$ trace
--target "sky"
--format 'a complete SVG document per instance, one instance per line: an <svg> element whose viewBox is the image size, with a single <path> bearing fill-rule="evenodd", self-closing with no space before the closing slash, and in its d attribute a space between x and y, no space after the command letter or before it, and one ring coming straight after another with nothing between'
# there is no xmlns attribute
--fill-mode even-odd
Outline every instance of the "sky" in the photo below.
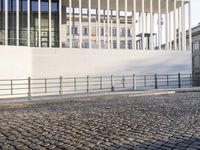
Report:
<svg viewBox="0 0 200 150"><path fill-rule="evenodd" d="M200 24L200 0L190 0L192 1L191 5L191 9L192 13L191 11L192 15L192 26L194 26L198 24L199 22Z"/></svg>

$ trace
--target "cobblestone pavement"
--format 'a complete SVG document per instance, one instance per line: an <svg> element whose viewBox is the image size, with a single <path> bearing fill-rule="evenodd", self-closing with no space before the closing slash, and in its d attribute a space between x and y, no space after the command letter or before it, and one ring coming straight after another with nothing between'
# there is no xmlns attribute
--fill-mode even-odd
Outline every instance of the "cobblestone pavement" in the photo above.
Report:
<svg viewBox="0 0 200 150"><path fill-rule="evenodd" d="M100 98L96 98L96 100L91 102L73 102L61 104L52 104L48 106L43 106L31 108L27 108L4 110L0 110L0 149L11 149L25 150L27 149L42 150L48 149L55 150L65 149L70 150L74 149L85 150L90 149L94 150L105 149L113 150L116 149L120 150L135 149L141 150L146 149L157 149L161 150L174 149L178 150L185 149L191 150L200 149L200 93L183 93L170 95L156 96L131 97L127 98L114 98L106 101Z"/></svg>

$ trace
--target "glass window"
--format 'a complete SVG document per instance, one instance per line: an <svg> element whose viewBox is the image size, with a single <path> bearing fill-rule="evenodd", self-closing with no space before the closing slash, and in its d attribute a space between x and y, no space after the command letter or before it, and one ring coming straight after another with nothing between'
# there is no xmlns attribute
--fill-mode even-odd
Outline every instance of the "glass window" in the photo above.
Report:
<svg viewBox="0 0 200 150"><path fill-rule="evenodd" d="M16 45L16 0L8 0L8 45Z"/></svg>
<svg viewBox="0 0 200 150"><path fill-rule="evenodd" d="M27 46L27 0L20 0L19 3L19 21L20 19L19 24L19 45L22 45Z"/></svg>
<svg viewBox="0 0 200 150"><path fill-rule="evenodd" d="M49 47L49 9L48 4L49 6L48 0L42 0L41 3L41 47Z"/></svg>
<svg viewBox="0 0 200 150"><path fill-rule="evenodd" d="M51 41L52 47L59 47L59 39L60 41L59 36L59 4L58 0L52 0L52 2L51 7L52 11L51 26L52 24L51 29Z"/></svg>
<svg viewBox="0 0 200 150"><path fill-rule="evenodd" d="M4 45L5 43L5 15L4 4L4 0L0 0L0 45Z"/></svg>
<svg viewBox="0 0 200 150"><path fill-rule="evenodd" d="M38 41L39 41L38 32L38 1L36 0L31 0L31 16L30 21L31 19L30 26L30 31L31 29L30 33L30 37L32 38L30 40L31 44L30 42L31 47L37 47L39 46Z"/></svg>
<svg viewBox="0 0 200 150"><path fill-rule="evenodd" d="M112 33L113 31L113 36L116 36L117 34L116 28L113 28Z"/></svg>
<svg viewBox="0 0 200 150"><path fill-rule="evenodd" d="M88 35L88 27L83 27L83 35Z"/></svg>

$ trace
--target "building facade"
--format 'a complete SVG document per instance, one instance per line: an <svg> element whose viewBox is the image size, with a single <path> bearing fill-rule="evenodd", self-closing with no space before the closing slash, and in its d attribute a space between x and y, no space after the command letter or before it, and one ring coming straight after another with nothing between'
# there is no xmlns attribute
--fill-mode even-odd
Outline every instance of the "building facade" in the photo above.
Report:
<svg viewBox="0 0 200 150"><path fill-rule="evenodd" d="M200 24L199 24L193 28L192 29L192 42L193 40L192 45L192 65L193 81L193 85L196 86L200 86Z"/></svg>
<svg viewBox="0 0 200 150"><path fill-rule="evenodd" d="M1 74L0 78L10 77L31 76L37 76L76 75L96 74L125 73L158 73L191 72L191 49L192 45L191 32L191 19L190 0L0 0L0 53L4 55L0 56L1 64L7 64L7 66L0 65ZM188 45L187 43L186 30L189 30L188 35ZM175 40L178 33L179 41ZM120 51L122 49L131 51Z"/></svg>

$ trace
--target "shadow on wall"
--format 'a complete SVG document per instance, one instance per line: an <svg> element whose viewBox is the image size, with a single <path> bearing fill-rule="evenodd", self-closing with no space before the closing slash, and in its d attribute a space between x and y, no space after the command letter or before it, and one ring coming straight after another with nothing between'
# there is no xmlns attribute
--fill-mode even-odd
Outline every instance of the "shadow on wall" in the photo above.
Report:
<svg viewBox="0 0 200 150"><path fill-rule="evenodd" d="M168 74L185 73L190 73L192 72L192 68L191 63L190 61L189 63L187 59L183 60L180 63L180 60L175 60L172 58L167 58L169 59L165 59L155 62L155 61L147 64L145 63L145 59L139 59L141 60L137 61L137 64L132 64L132 62L130 61L126 63L129 65L125 66L116 68L113 74L133 74L137 74L141 75L148 74L152 75L155 74ZM172 65L173 63L174 65L174 66ZM155 57L154 59L156 59Z"/></svg>

